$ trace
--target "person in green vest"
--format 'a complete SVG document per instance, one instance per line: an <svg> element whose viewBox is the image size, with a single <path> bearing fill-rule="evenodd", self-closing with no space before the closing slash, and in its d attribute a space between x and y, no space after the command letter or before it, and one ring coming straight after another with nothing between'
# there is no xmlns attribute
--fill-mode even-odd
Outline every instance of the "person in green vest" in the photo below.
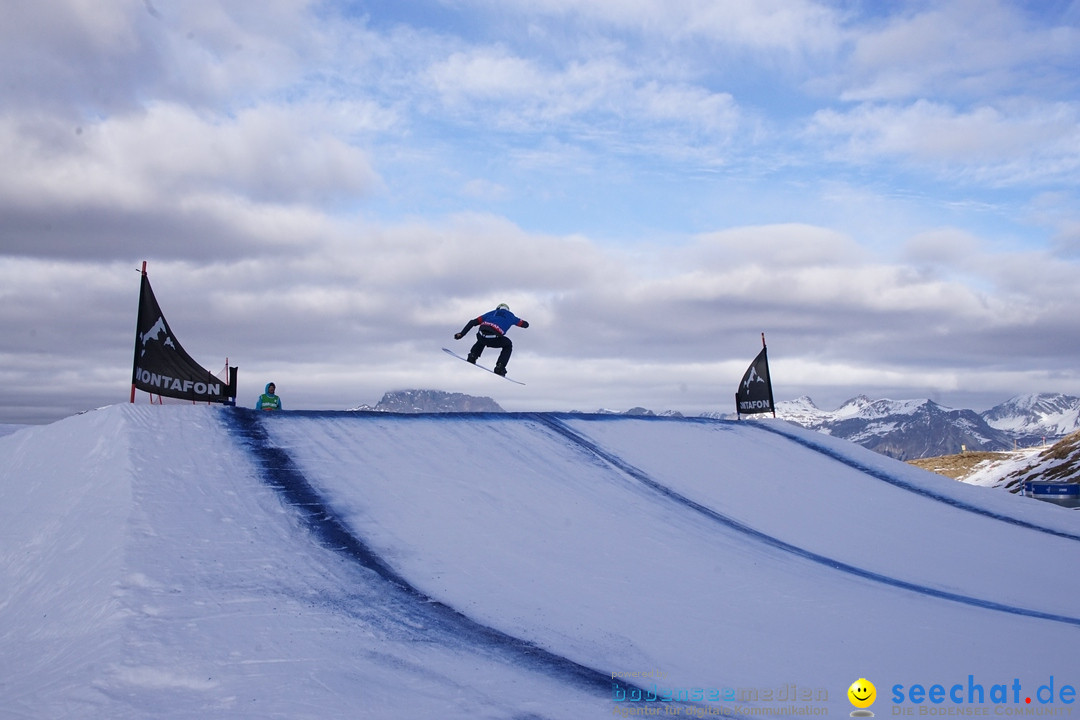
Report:
<svg viewBox="0 0 1080 720"><path fill-rule="evenodd" d="M265 386L265 392L260 396L255 409L262 410L278 410L282 409L281 401L280 397L275 394L276 388L275 383L271 382Z"/></svg>

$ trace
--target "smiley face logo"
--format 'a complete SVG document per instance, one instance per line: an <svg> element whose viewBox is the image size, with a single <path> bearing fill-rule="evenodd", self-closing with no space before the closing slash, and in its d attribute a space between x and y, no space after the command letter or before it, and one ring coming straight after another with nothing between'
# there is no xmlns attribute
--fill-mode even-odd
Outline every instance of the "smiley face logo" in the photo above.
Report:
<svg viewBox="0 0 1080 720"><path fill-rule="evenodd" d="M876 698L876 688L872 683L864 678L860 678L851 685L848 690L848 697L853 706L857 708L867 708L873 704Z"/></svg>

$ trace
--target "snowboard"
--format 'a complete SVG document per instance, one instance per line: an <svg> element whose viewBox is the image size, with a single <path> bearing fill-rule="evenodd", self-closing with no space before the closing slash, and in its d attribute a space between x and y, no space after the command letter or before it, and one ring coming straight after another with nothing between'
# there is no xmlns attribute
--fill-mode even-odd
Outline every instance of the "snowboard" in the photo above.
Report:
<svg viewBox="0 0 1080 720"><path fill-rule="evenodd" d="M491 369L479 364L475 364L476 367L498 376L510 382L521 385L526 385L523 382L516 380L504 375L500 376ZM442 348L443 351L452 356L468 363L467 359L447 348Z"/></svg>

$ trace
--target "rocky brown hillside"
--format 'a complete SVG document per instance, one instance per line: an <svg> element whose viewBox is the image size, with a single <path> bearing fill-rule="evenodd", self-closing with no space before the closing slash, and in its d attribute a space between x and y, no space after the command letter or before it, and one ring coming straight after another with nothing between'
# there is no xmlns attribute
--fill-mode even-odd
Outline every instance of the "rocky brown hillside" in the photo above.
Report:
<svg viewBox="0 0 1080 720"><path fill-rule="evenodd" d="M1015 493L1021 492L1026 481L1059 482L1080 482L1080 432L1075 432L1055 443L1045 447L1007 452L971 452L909 461L914 465L968 483L1003 488Z"/></svg>

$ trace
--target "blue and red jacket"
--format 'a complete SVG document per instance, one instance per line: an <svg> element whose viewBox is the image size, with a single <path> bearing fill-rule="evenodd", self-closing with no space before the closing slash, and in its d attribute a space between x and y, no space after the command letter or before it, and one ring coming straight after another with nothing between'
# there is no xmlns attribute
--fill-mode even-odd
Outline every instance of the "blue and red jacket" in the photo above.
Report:
<svg viewBox="0 0 1080 720"><path fill-rule="evenodd" d="M479 326L481 333L488 335L503 335L512 327L516 326L524 328L529 326L528 322L519 318L507 309L501 308L491 311L479 317L469 321L459 334L463 335L468 332L471 328Z"/></svg>

